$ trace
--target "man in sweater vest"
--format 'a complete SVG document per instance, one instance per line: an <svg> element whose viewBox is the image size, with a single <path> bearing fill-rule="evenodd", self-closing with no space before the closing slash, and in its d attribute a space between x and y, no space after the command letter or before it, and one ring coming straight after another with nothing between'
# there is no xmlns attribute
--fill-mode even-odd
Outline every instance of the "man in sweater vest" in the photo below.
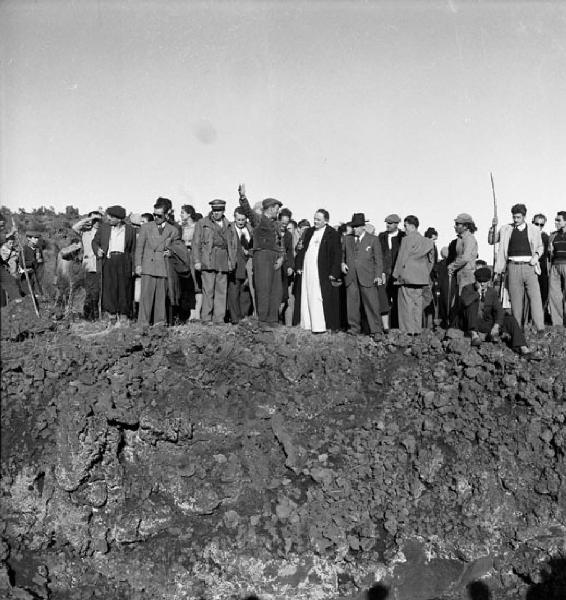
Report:
<svg viewBox="0 0 566 600"><path fill-rule="evenodd" d="M566 325L566 215L566 211L561 211L557 213L555 221L557 230L550 235L549 243L550 261L551 261L549 295L551 319L553 325Z"/></svg>
<svg viewBox="0 0 566 600"><path fill-rule="evenodd" d="M544 332L544 316L538 277L540 272L539 259L544 254L544 248L539 227L526 223L525 218L527 210L525 204L515 204L511 210L513 223L503 225L500 230L496 232L497 218L494 218L489 232L488 243L492 245L499 243L495 268L495 275L501 275L507 271L507 281L512 313L519 324L523 322L524 296L525 292L530 304L532 320L538 332Z"/></svg>

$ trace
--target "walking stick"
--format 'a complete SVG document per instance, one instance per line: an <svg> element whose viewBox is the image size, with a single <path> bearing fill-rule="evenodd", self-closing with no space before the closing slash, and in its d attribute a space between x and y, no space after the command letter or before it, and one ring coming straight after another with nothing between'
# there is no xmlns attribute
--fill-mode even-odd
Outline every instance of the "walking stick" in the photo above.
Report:
<svg viewBox="0 0 566 600"><path fill-rule="evenodd" d="M27 269L26 264L24 251L21 242L20 237L18 232L17 237L19 249L20 257L22 261L23 268L28 288L31 296L34 309L37 317L40 317L36 299L32 288L31 283Z"/></svg>

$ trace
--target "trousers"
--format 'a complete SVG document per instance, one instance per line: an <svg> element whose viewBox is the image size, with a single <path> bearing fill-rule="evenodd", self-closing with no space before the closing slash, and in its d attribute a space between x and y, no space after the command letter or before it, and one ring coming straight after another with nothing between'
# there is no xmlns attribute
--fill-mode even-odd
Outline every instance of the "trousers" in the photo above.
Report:
<svg viewBox="0 0 566 600"><path fill-rule="evenodd" d="M223 323L226 314L227 302L227 272L208 270L201 271L202 281L202 289L203 299L201 313L201 321L206 322L212 321L218 324Z"/></svg>
<svg viewBox="0 0 566 600"><path fill-rule="evenodd" d="M167 298L167 277L158 277L142 274L141 279L141 291L138 320L139 324L148 325L151 323L167 323L167 318L166 302Z"/></svg>
<svg viewBox="0 0 566 600"><path fill-rule="evenodd" d="M275 263L279 255L276 251L262 249L254 252L253 257L253 262L254 284L256 296L256 308L259 321L265 323L278 323L278 311L280 303L282 299L282 277L279 269L275 270Z"/></svg>
<svg viewBox="0 0 566 600"><path fill-rule="evenodd" d="M519 324L523 322L524 300L524 293L526 292L530 305L531 314L534 325L539 330L544 330L544 315L538 277L535 271L535 267L527 263L518 263L508 262L508 287L511 305L511 310L513 315Z"/></svg>
<svg viewBox="0 0 566 600"><path fill-rule="evenodd" d="M549 295L550 312L553 325L566 325L565 319L566 313L566 264L552 264L550 272Z"/></svg>

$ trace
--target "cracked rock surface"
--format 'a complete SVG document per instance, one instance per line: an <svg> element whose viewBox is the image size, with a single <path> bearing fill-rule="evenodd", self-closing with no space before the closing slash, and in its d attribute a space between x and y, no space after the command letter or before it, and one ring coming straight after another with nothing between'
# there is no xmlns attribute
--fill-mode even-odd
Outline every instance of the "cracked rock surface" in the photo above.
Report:
<svg viewBox="0 0 566 600"><path fill-rule="evenodd" d="M415 342L395 333L383 342L345 336L316 336L294 329L259 332L252 320L235 327L124 328L105 331L99 325L67 324L35 319L22 305L2 310L2 417L0 595L7 598L237 599L254 594L262 600L361 600L378 581L390 589L390 597L399 600L462 599L471 582L482 580L494 599L528 598L528 590L547 589L550 573L557 591L566 554L566 341L563 328L532 342L545 357L541 362L526 362L501 345L484 344L477 350L455 332L443 340L429 332Z"/></svg>

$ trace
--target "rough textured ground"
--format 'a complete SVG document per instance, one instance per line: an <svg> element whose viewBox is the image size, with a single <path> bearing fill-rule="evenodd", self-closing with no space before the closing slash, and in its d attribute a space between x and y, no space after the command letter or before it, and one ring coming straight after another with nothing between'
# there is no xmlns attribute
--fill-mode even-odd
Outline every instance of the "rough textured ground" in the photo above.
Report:
<svg viewBox="0 0 566 600"><path fill-rule="evenodd" d="M564 599L566 564L566 339L561 329L536 342L545 360L528 363L504 347L486 344L476 351L455 332L447 341L428 333L416 342L394 335L386 344L343 336L314 336L292 328L260 333L252 321L239 326L101 330L100 326L33 317L26 302L2 311L2 518L0 549L0 596L11 598L236 599L254 594L262 600L295 600L383 598L386 585L391 599L408 600L479 598L493 598Z"/></svg>

